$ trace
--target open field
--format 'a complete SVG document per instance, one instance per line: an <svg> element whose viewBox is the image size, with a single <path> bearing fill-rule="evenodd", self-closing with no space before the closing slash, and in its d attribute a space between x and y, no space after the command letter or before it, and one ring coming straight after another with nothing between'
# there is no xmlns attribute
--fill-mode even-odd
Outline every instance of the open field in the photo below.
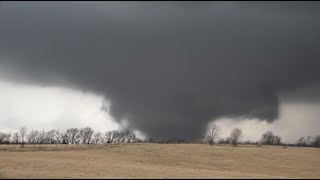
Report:
<svg viewBox="0 0 320 180"><path fill-rule="evenodd" d="M23 150L18 146L14 146L0 145L0 177L9 178L320 178L320 149L314 148L290 147L286 148L273 146L258 147L254 146L246 146L234 147L227 145L216 145L212 146L201 144L142 144L135 144L111 145L106 146L102 145L92 145L88 146L84 145L75 146L63 145L27 145Z"/></svg>

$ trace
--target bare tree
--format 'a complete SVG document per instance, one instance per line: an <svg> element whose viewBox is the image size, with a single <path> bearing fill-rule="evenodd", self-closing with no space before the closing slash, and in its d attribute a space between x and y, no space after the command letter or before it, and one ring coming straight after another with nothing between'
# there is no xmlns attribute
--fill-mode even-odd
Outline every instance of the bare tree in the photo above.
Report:
<svg viewBox="0 0 320 180"><path fill-rule="evenodd" d="M92 138L92 136L94 132L92 129L93 128L88 127L80 129L79 133L79 137L82 144L90 144L90 142Z"/></svg>
<svg viewBox="0 0 320 180"><path fill-rule="evenodd" d="M113 139L113 135L112 131L109 131L105 133L104 139L104 143L107 144L112 143Z"/></svg>
<svg viewBox="0 0 320 180"><path fill-rule="evenodd" d="M315 147L320 148L320 135L316 136L315 135L314 139L312 143L313 147Z"/></svg>
<svg viewBox="0 0 320 180"><path fill-rule="evenodd" d="M56 144L62 144L63 136L63 132L62 134L59 130L55 130L54 133L54 139Z"/></svg>
<svg viewBox="0 0 320 180"><path fill-rule="evenodd" d="M209 123L206 131L204 137L205 142L211 145L213 145L218 137L219 137L221 131L219 127L213 123Z"/></svg>
<svg viewBox="0 0 320 180"><path fill-rule="evenodd" d="M307 145L310 146L311 144L312 136L307 136L306 141L307 141Z"/></svg>
<svg viewBox="0 0 320 180"><path fill-rule="evenodd" d="M26 137L28 145L29 144L36 144L37 142L38 131L34 130L31 130L27 135Z"/></svg>
<svg viewBox="0 0 320 180"><path fill-rule="evenodd" d="M68 136L66 132L61 132L62 142L62 144L70 144L69 141Z"/></svg>
<svg viewBox="0 0 320 180"><path fill-rule="evenodd" d="M0 132L0 144L4 144L5 142L6 137L6 133Z"/></svg>
<svg viewBox="0 0 320 180"><path fill-rule="evenodd" d="M12 134L10 133L12 132L8 132L7 131L6 136L4 140L5 143L8 144L10 143Z"/></svg>
<svg viewBox="0 0 320 180"><path fill-rule="evenodd" d="M296 145L297 144L299 146L303 146L303 147L307 146L307 139L303 138L305 137L300 137L297 141Z"/></svg>
<svg viewBox="0 0 320 180"><path fill-rule="evenodd" d="M274 144L275 138L274 134L273 132L269 130L270 131L265 132L262 136L261 139L261 143L264 144L270 145Z"/></svg>
<svg viewBox="0 0 320 180"><path fill-rule="evenodd" d="M70 128L72 129L69 129L66 131L66 135L68 140L68 143L72 144L76 144L77 142L78 137L79 129L75 128Z"/></svg>
<svg viewBox="0 0 320 180"><path fill-rule="evenodd" d="M273 132L269 130L269 131L266 132L262 135L261 140L261 142L260 140L261 144L274 145L280 145L281 143L281 137L279 136L274 135L274 133Z"/></svg>
<svg viewBox="0 0 320 180"><path fill-rule="evenodd" d="M21 147L24 147L24 142L25 144L24 140L27 132L27 130L26 126L24 126L20 128L19 133L20 131L21 141Z"/></svg>
<svg viewBox="0 0 320 180"><path fill-rule="evenodd" d="M125 141L123 142L127 143L130 143L136 141L136 137L135 133L131 130L126 130L124 133L125 138L124 136Z"/></svg>
<svg viewBox="0 0 320 180"><path fill-rule="evenodd" d="M105 133L104 143L107 144L112 143L110 144L115 143L119 143L120 141L120 132L116 130L112 130L114 131L109 131Z"/></svg>
<svg viewBox="0 0 320 180"><path fill-rule="evenodd" d="M43 131L37 131L37 133L36 140L37 144L45 144L46 142L46 134L45 130L41 130Z"/></svg>
<svg viewBox="0 0 320 180"><path fill-rule="evenodd" d="M92 143L96 144L100 144L102 141L102 134L99 132L97 132L93 134Z"/></svg>
<svg viewBox="0 0 320 180"><path fill-rule="evenodd" d="M51 130L45 133L45 140L46 144L54 144L55 142L55 130Z"/></svg>
<svg viewBox="0 0 320 180"><path fill-rule="evenodd" d="M242 137L242 133L241 129L237 128L236 128L231 132L230 139L230 143L235 146L237 146L239 142L239 141Z"/></svg>
<svg viewBox="0 0 320 180"><path fill-rule="evenodd" d="M117 139L117 143L125 143L126 139L125 131L119 131L119 137Z"/></svg>
<svg viewBox="0 0 320 180"><path fill-rule="evenodd" d="M19 132L14 132L12 136L12 141L14 144L18 144L20 141L20 137Z"/></svg>
<svg viewBox="0 0 320 180"><path fill-rule="evenodd" d="M282 138L278 136L274 136L274 145L281 145L281 140Z"/></svg>
<svg viewBox="0 0 320 180"><path fill-rule="evenodd" d="M86 143L89 144L91 143L92 137L94 133L94 130L92 128L88 127L84 129L87 129L85 130L87 137Z"/></svg>

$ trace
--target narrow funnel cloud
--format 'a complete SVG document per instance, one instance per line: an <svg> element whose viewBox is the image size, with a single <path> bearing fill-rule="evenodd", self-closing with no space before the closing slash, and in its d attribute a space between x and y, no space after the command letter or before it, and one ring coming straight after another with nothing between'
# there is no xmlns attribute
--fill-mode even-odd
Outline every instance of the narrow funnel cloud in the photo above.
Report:
<svg viewBox="0 0 320 180"><path fill-rule="evenodd" d="M126 119L132 128L140 130L150 136L188 138L198 137L207 123L214 119L225 117L240 117L253 118L272 122L279 117L279 94L289 92L307 85L320 83L320 2L157 2L3 2L0 8L0 71L2 78L44 85L70 86L104 95L111 103L110 111L113 117L119 121Z"/></svg>

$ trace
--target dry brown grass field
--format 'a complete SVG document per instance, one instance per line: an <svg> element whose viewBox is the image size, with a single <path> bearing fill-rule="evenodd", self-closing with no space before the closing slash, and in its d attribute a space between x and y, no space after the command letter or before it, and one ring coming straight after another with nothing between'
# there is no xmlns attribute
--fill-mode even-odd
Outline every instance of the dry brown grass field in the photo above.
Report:
<svg viewBox="0 0 320 180"><path fill-rule="evenodd" d="M320 178L320 149L314 148L292 147L284 148L280 146L268 146L258 147L249 145L245 146L234 147L227 145L183 144L143 144L103 145L81 145L77 146L67 145L27 145L22 150L20 146L12 145L0 145L0 177L5 178Z"/></svg>

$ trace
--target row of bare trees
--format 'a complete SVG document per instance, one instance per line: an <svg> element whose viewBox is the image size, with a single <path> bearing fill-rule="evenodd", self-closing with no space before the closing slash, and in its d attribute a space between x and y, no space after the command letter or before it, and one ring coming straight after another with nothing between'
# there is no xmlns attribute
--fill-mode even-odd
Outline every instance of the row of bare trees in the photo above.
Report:
<svg viewBox="0 0 320 180"><path fill-rule="evenodd" d="M27 127L21 127L19 131L13 132L0 132L0 144L20 144L24 147L24 144L108 144L129 143L139 141L136 136L134 132L130 130L123 130L119 131L117 130L105 132L103 133L99 132L95 132L92 128L88 127L82 128L72 128L62 131L54 129L49 131L41 130L43 131L36 130L32 130L28 131ZM223 144L229 143L236 147L239 143L246 144L269 145L290 145L308 147L320 147L320 135L314 137L310 136L306 137L302 137L294 144L283 144L281 141L281 137L276 135L272 131L268 131L262 134L260 141L254 142L249 141L241 142L241 138L243 137L243 133L241 129L237 128L233 129L229 137L225 138L219 138L221 131L220 127L212 123L210 123L201 141L202 142L212 145L216 143ZM150 139L145 141L147 142L168 143L172 142L173 143L192 143L196 142L195 140L187 141L183 141L178 139L164 140L152 140Z"/></svg>
<svg viewBox="0 0 320 180"><path fill-rule="evenodd" d="M301 137L297 140L296 144L297 146L306 147L320 147L320 135L313 137L312 136L308 136L305 138L306 137Z"/></svg>
<svg viewBox="0 0 320 180"><path fill-rule="evenodd" d="M270 145L281 145L281 137L280 137L276 135L271 131L270 130L266 132L262 135L261 140L261 144Z"/></svg>
<svg viewBox="0 0 320 180"><path fill-rule="evenodd" d="M212 145L216 143L222 144L226 144L227 143L236 146L240 143L247 144L256 144L260 146L263 145L284 145L281 140L282 139L280 136L276 135L271 131L268 131L262 134L260 141L254 142L249 141L241 142L241 139L243 136L242 130L238 128L233 129L229 137L225 138L219 138L221 131L220 127L213 123L210 123L207 128L202 139L205 143ZM320 147L320 135L314 137L310 136L306 137L302 137L298 140L296 144L292 144L295 146L312 147Z"/></svg>
<svg viewBox="0 0 320 180"><path fill-rule="evenodd" d="M226 139L218 139L221 133L221 131L220 127L215 124L211 123L208 126L203 138L203 140L204 142L209 144L212 145L218 142L223 143L229 143L233 145L233 146L237 146L243 136L242 130L238 128L233 129L230 135L231 136L227 138L227 142L224 140Z"/></svg>
<svg viewBox="0 0 320 180"><path fill-rule="evenodd" d="M49 131L41 130L43 131L37 130L33 130L28 131L27 127L21 127L19 131L15 132L0 132L0 144L21 144L22 146L25 144L108 144L125 143L129 143L134 142L138 140L135 134L132 130L122 130L120 131L116 130L110 131L103 133L99 132L95 132L92 128L88 127L82 128L72 128L65 130L67 131L62 131L54 129Z"/></svg>

